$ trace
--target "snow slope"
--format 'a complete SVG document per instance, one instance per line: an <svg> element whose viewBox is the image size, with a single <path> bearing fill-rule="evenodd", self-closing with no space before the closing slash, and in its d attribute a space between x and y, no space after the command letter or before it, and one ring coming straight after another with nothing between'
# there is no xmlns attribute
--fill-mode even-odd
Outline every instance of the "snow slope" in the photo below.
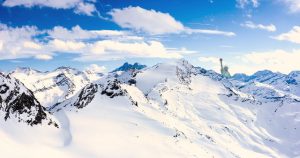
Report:
<svg viewBox="0 0 300 158"><path fill-rule="evenodd" d="M39 157L42 153L44 157L103 157L109 158L126 157L132 158L149 157L195 158L210 157L243 157L250 158L257 157L261 158L266 157L287 158L300 156L300 103L294 100L288 100L293 96L277 100L269 100L248 92L252 90L240 90L235 83L224 79L217 73L193 66L183 59L172 63L163 63L141 70L128 71L115 73L111 73L92 83L88 84L71 97L50 107L49 111L57 121L60 128L50 128L46 126L36 126L29 128L20 124L13 124L9 122L1 122L0 135L4 137L4 141L0 141L1 153L7 157L20 157L21 153L25 157ZM27 135L25 139L17 129L21 129L26 133L34 132L38 135ZM254 84L250 87L264 87ZM15 148L19 152L14 152Z"/></svg>

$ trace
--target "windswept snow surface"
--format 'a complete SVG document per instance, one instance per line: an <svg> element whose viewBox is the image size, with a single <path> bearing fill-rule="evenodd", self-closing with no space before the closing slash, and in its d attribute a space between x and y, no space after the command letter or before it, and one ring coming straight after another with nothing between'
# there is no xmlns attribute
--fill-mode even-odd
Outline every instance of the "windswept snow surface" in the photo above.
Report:
<svg viewBox="0 0 300 158"><path fill-rule="evenodd" d="M262 158L266 157L287 158L300 156L300 103L296 100L285 99L277 100L264 99L245 90L240 90L233 84L216 73L199 68L194 67L183 59L173 63L158 64L140 71L133 71L107 75L95 82L86 86L71 97L49 108L54 117L58 121L59 128L53 128L45 125L29 126L19 123L1 120L0 133L1 139L0 144L1 156L10 158L25 157L31 158L38 157L61 157L80 158L85 157L96 158L100 157L111 158L151 158L155 157L162 158L207 158L211 157L230 158ZM261 90L270 89L268 86L251 84L251 88L256 87Z"/></svg>

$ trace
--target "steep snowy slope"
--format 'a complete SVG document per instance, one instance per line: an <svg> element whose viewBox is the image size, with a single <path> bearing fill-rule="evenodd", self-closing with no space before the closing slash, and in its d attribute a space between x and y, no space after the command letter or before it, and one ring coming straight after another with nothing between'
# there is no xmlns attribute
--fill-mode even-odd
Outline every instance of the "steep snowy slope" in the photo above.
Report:
<svg viewBox="0 0 300 158"><path fill-rule="evenodd" d="M25 87L24 85L14 78L8 75L5 75L0 72L0 120L5 120L12 119L18 122L25 122L26 124L33 125L42 124L40 123L46 122L50 125L52 124L57 125L49 118L49 114L45 111L45 108L40 105L40 104L34 96L32 92Z"/></svg>
<svg viewBox="0 0 300 158"><path fill-rule="evenodd" d="M125 152L121 149L126 149L125 157L153 157L160 153L158 157L294 157L299 156L299 144L300 138L297 134L299 130L299 114L300 110L298 102L262 102L251 95L237 91L227 80L222 78L219 74L199 68L194 67L184 60L169 64L159 64L145 70L123 73L117 76L110 76L86 87L75 97L51 108L55 115L63 115L70 120L88 117L96 110L95 115L88 121L103 127L108 131L103 132L103 129L94 128L86 135L95 135L92 141L111 150L115 149L123 152L117 153L111 153L103 151L99 152L95 149L90 149L98 156L102 154L106 157L117 157ZM69 125L79 131L83 125L71 121ZM90 144L84 139L78 138L78 142L73 142L69 144ZM112 147L108 145L112 138L118 145ZM136 128L128 126L132 121ZM146 128L147 132L141 132L140 128ZM134 80L133 84L129 84L128 80ZM159 146L163 143L169 148ZM74 139L77 134L72 131ZM128 142L130 142L130 147L128 150ZM135 135L138 140L133 140ZM153 123L143 122L147 120ZM86 124L84 128L90 128ZM135 151L138 147L139 152Z"/></svg>
<svg viewBox="0 0 300 158"><path fill-rule="evenodd" d="M297 149L299 146L299 140L300 136L296 136L299 131L299 102L293 102L281 103L283 102L262 103L249 96L240 92L236 92L226 80L220 80L217 74L209 72L202 72L202 75L193 75L193 69L191 65L187 64L183 61L184 62L177 67L163 64L152 68L142 73L137 75L137 85L154 105L158 105L157 109L165 109L166 114L170 114L171 122L174 123L174 118L178 118L178 124L172 127L182 126L187 123L188 127L180 129L189 138L195 138L194 142L200 138L196 134L198 130L202 135L206 135L213 140L211 151L215 152L219 150L222 154L230 156L229 152L238 157L264 157L260 153L268 157L288 157L299 156ZM237 94L240 101L234 101L237 97ZM146 79L147 87L143 84ZM228 157L220 155L216 157ZM158 84L152 81L159 81ZM157 76L162 77L157 80ZM283 123L288 121L289 124Z"/></svg>
<svg viewBox="0 0 300 158"><path fill-rule="evenodd" d="M50 137L57 141L48 144L41 140L35 141L39 146L39 154L43 154L43 157L115 157L134 158L147 157L198 158L207 157L243 157L250 158L257 157L261 158L266 157L287 158L300 156L300 104L296 101L265 101L255 95L245 93L234 87L236 86L215 72L192 66L185 59L172 63L159 64L139 71L135 70L118 73L111 73L94 82L87 85L72 97L48 108L58 121L59 131L45 132L45 137ZM19 153L11 152L12 147L23 147L18 150L28 157L39 157L32 151L37 146L27 146L23 143L8 137L4 142L0 141L0 145L3 150L2 154L12 157L20 157ZM0 126L0 135L7 135L6 131ZM26 129L27 133L33 129ZM4 145L7 141L11 145Z"/></svg>
<svg viewBox="0 0 300 158"><path fill-rule="evenodd" d="M19 68L9 74L18 79L25 84L26 87L33 91L36 97L41 103L43 106L48 107L58 102L61 102L71 97L84 87L86 85L95 80L99 79L101 76L101 74L96 74L89 72L82 72L73 68L65 67L61 67L51 72L42 72L38 71L28 68Z"/></svg>

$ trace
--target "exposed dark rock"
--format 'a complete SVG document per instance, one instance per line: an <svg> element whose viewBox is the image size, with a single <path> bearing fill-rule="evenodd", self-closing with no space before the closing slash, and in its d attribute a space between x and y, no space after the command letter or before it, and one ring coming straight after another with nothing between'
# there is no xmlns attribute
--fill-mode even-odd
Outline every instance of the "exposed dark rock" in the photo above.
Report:
<svg viewBox="0 0 300 158"><path fill-rule="evenodd" d="M0 74L0 85L1 83L0 90L0 110L2 110L4 114L4 120L13 119L13 118L18 120L18 122L24 122L31 126L34 125L41 124L44 120L46 121L50 121L47 123L52 125L52 124L57 127L57 124L47 117L46 109L42 106L40 104L34 96L32 92L33 91L28 90L22 83L8 75L6 76L2 74Z"/></svg>
<svg viewBox="0 0 300 158"><path fill-rule="evenodd" d="M2 94L6 93L9 88L8 86L4 84L5 85L0 85L0 94Z"/></svg>
<svg viewBox="0 0 300 158"><path fill-rule="evenodd" d="M90 84L83 88L83 89L78 96L78 100L74 103L74 107L75 106L78 108L82 108L89 104L93 99L98 90L98 88L97 84Z"/></svg>
<svg viewBox="0 0 300 158"><path fill-rule="evenodd" d="M108 82L106 86L102 91L101 93L102 95L106 95L110 97L110 98L114 98L116 96L122 96L124 95L124 91L121 89L120 85L120 81L119 81L116 79L112 80L108 80L107 82Z"/></svg>

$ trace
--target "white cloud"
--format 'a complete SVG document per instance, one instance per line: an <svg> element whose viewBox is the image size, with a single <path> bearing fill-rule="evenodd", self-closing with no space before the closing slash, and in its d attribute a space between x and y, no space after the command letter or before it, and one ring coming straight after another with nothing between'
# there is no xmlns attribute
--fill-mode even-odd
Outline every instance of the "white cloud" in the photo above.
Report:
<svg viewBox="0 0 300 158"><path fill-rule="evenodd" d="M187 34L199 33L204 34L219 35L230 36L234 36L237 35L233 32L229 32L217 30L213 30L201 29L194 29L186 28L185 31Z"/></svg>
<svg viewBox="0 0 300 158"><path fill-rule="evenodd" d="M19 27L13 28L3 24L0 24L0 34L1 44L0 55L0 59L13 59L22 58L33 57L39 54L40 54L39 51L43 51L43 53L48 54L46 53L50 54L50 52L46 49L41 50L44 47L42 43L35 39L35 35L36 36L43 33L43 32L38 30L36 27L28 26Z"/></svg>
<svg viewBox="0 0 300 158"><path fill-rule="evenodd" d="M75 13L80 14L89 15L87 16L92 16L93 14L98 12L94 3L97 1L85 0L6 0L1 4L6 7L10 7L23 6L27 8L36 7L48 7L56 9L73 9Z"/></svg>
<svg viewBox="0 0 300 158"><path fill-rule="evenodd" d="M215 64L219 64L220 63L220 59L216 57L200 57L197 59L201 62L211 63Z"/></svg>
<svg viewBox="0 0 300 158"><path fill-rule="evenodd" d="M115 30L86 30L77 25L77 26L72 27L71 29L67 29L67 28L61 26L57 26L52 29L47 31L48 34L51 39L70 40L78 40L82 41L87 40L108 39L121 40L143 40L143 37L136 36L132 35L131 34L130 32Z"/></svg>
<svg viewBox="0 0 300 158"><path fill-rule="evenodd" d="M263 52L253 52L239 57L243 62L249 65L255 65L253 69L260 70L265 69L282 72L283 73L288 73L300 67L300 61L299 63L300 55L300 50L294 50L290 52L289 52L282 50L273 50L275 51ZM252 69L252 73L254 72Z"/></svg>
<svg viewBox="0 0 300 158"><path fill-rule="evenodd" d="M241 26L252 29L258 29L267 31L272 32L276 31L276 26L272 24L268 25L258 24L256 24L251 21L246 21L246 22L241 24Z"/></svg>
<svg viewBox="0 0 300 158"><path fill-rule="evenodd" d="M300 44L300 26L294 26L293 29L286 33L281 34L275 37L272 38L283 41L289 41L291 42Z"/></svg>
<svg viewBox="0 0 300 158"><path fill-rule="evenodd" d="M163 44L157 41L141 42L123 42L108 40L102 40L104 41L99 41L93 44L90 44L88 50L87 50L76 60L84 61L88 60L89 61L113 60L128 58L180 58L182 57L181 53L182 53L180 50L177 52L173 50L169 51Z"/></svg>
<svg viewBox="0 0 300 158"><path fill-rule="evenodd" d="M94 73L103 73L107 72L107 68L104 66L100 66L96 64L91 64L90 66L86 67L86 71L88 71Z"/></svg>
<svg viewBox="0 0 300 158"><path fill-rule="evenodd" d="M163 13L158 11L152 10L147 10L143 8L139 7L131 7L131 6L126 8L120 9L114 9L109 13L112 17L112 21L113 21L121 27L123 28L132 29L139 32L145 32L147 33L156 35L176 33L194 33L211 34L228 36L232 36L236 35L232 32L228 32L216 30L200 29L195 29L189 28L185 26L179 21L178 21L168 13Z"/></svg>
<svg viewBox="0 0 300 158"><path fill-rule="evenodd" d="M86 3L80 2L75 9L75 11L74 12L78 14L88 15L89 16L93 16L93 13L96 12L97 12L97 10L94 4L88 3Z"/></svg>
<svg viewBox="0 0 300 158"><path fill-rule="evenodd" d="M296 13L300 12L300 0L279 0L282 2L289 8L289 12L292 13Z"/></svg>
<svg viewBox="0 0 300 158"><path fill-rule="evenodd" d="M99 40L95 42L86 42L72 41L56 39L49 41L48 47L55 52L74 53L80 54L76 60L83 61L93 61L114 60L128 58L137 58L135 57L142 58L181 58L182 56L181 54L193 52L186 49L173 49L175 48L170 49L166 48L161 42L155 41L140 41L126 42L114 40Z"/></svg>
<svg viewBox="0 0 300 158"><path fill-rule="evenodd" d="M112 20L122 27L127 28L134 29L138 31L142 31L147 32L153 34L177 33L178 33L184 30L184 26L180 22L175 20L172 16L167 13L164 13L153 10L147 10L140 7L126 7L128 8L118 9L114 9L109 13L112 17Z"/></svg>
<svg viewBox="0 0 300 158"><path fill-rule="evenodd" d="M236 0L237 4L237 7L241 8L245 8L250 5L252 7L257 8L259 5L259 0Z"/></svg>
<svg viewBox="0 0 300 158"><path fill-rule="evenodd" d="M23 46L24 48L35 49L37 50L42 48L42 46L34 42L30 41L25 41L23 44Z"/></svg>
<svg viewBox="0 0 300 158"><path fill-rule="evenodd" d="M168 52L171 53L178 53L183 55L187 54L186 55L198 53L198 51L188 50L187 48L183 47L179 48L167 48Z"/></svg>
<svg viewBox="0 0 300 158"><path fill-rule="evenodd" d="M36 59L43 60L50 60L54 58L50 55L46 54L39 54L35 56Z"/></svg>
<svg viewBox="0 0 300 158"><path fill-rule="evenodd" d="M298 50L287 51L283 50L275 50L264 52L253 52L231 58L225 58L224 60L229 67L229 70L232 74L237 73L245 73L249 75L254 73L260 70L270 70L276 72L286 73L286 74L299 68L300 66L300 61L299 63L300 55L300 49L296 49ZM218 58L214 57L200 57L199 60L203 62L208 62L212 64L212 68L216 71L219 71L220 68Z"/></svg>
<svg viewBox="0 0 300 158"><path fill-rule="evenodd" d="M3 47L3 41L0 40L0 51L2 51Z"/></svg>
<svg viewBox="0 0 300 158"><path fill-rule="evenodd" d="M99 36L123 36L127 35L127 33L123 31L111 30L97 30L97 31L95 30L90 32L97 34Z"/></svg>
<svg viewBox="0 0 300 158"><path fill-rule="evenodd" d="M57 39L55 39L51 41L50 40L49 45L53 48L55 49L53 50L64 52L75 52L80 50L86 47L86 44L82 42L69 41L65 41Z"/></svg>
<svg viewBox="0 0 300 158"><path fill-rule="evenodd" d="M62 53L72 53L77 55L76 60L84 61L107 60L111 60L129 58L181 58L183 54L194 52L190 51L185 48L168 48L158 41L141 39L135 36L127 35L122 32L106 30L93 30L91 31L82 29L78 26L74 27L70 30L60 27L56 27L49 31L39 30L35 27L26 26L13 28L3 24L0 24L0 60L7 59L32 58L43 60L49 60L53 59L53 56ZM94 39L94 36L99 36L117 36L122 35L121 37L128 40L121 40L118 38L107 38L105 39L99 38ZM79 36L73 36L74 33Z"/></svg>
<svg viewBox="0 0 300 158"><path fill-rule="evenodd" d="M88 31L81 29L81 27L77 25L77 26L72 27L69 31L68 29L61 26L55 26L53 29L49 30L48 31L49 36L54 39L71 40L81 40L85 39L96 38L96 35L89 31Z"/></svg>

